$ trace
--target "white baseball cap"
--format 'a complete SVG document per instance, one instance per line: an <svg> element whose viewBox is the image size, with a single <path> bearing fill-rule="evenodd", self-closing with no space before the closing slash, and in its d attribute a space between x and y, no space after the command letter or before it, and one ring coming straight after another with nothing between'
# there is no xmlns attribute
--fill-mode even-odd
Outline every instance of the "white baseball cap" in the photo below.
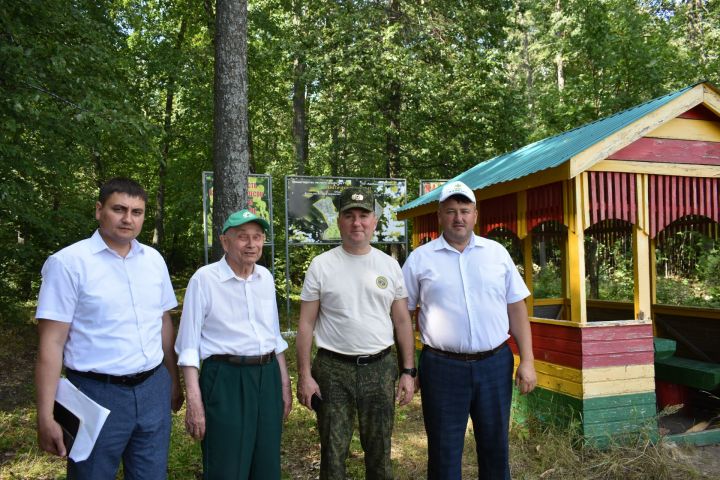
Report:
<svg viewBox="0 0 720 480"><path fill-rule="evenodd" d="M460 195L466 198L474 204L476 201L475 196L472 190L464 183L460 181L453 181L445 184L442 188L438 202L442 202L454 195Z"/></svg>

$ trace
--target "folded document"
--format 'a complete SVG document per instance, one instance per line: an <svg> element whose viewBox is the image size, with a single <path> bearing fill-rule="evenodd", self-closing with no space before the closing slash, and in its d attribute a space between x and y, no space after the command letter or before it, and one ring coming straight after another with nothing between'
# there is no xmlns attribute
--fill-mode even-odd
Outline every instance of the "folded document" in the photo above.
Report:
<svg viewBox="0 0 720 480"><path fill-rule="evenodd" d="M91 452L110 411L92 400L79 390L66 378L61 378L58 385L55 401L54 415L55 419L62 427L69 458L77 462L85 460L90 456Z"/></svg>

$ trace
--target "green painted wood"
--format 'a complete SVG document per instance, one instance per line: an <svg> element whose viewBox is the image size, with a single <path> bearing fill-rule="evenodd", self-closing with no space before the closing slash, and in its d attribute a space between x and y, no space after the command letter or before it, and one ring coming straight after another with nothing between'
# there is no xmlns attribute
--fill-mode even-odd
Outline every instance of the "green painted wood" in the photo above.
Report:
<svg viewBox="0 0 720 480"><path fill-rule="evenodd" d="M583 413L583 425L596 424L602 424L616 422L636 423L641 422L648 418L655 418L657 411L655 403L650 403L627 407L622 407L599 410L585 410Z"/></svg>
<svg viewBox="0 0 720 480"><path fill-rule="evenodd" d="M583 400L583 409L586 413L591 410L599 410L634 407L641 405L650 404L654 405L656 400L654 391L639 393L601 397L594 397Z"/></svg>
<svg viewBox="0 0 720 480"><path fill-rule="evenodd" d="M720 364L705 362L673 356L669 358L661 359L655 361L655 376L657 380L684 385L699 389L708 390L713 390L720 385Z"/></svg>
<svg viewBox="0 0 720 480"><path fill-rule="evenodd" d="M655 359L663 359L671 357L676 352L677 343L675 340L657 337L653 338L654 345Z"/></svg>
<svg viewBox="0 0 720 480"><path fill-rule="evenodd" d="M715 429L711 430L707 430L702 432L675 434L666 436L665 438L678 444L701 446L720 444L720 429Z"/></svg>

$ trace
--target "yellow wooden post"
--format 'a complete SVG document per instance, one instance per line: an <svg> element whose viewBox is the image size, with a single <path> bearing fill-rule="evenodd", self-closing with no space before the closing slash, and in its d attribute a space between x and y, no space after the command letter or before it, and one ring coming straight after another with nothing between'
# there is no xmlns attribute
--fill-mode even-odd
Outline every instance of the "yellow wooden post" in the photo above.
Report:
<svg viewBox="0 0 720 480"><path fill-rule="evenodd" d="M585 195L583 191L583 177L587 173L582 173L569 181L564 193L565 212L568 229L565 264L566 274L569 289L570 311L570 320L582 324L587 323L585 268L584 232L583 220L585 207Z"/></svg>
<svg viewBox="0 0 720 480"><path fill-rule="evenodd" d="M532 317L534 312L533 275L532 246L532 235L527 229L527 191L522 191L517 193L517 233L522 242L524 279L527 287L530 292L530 296L526 298L526 305L528 312L528 316Z"/></svg>
<svg viewBox="0 0 720 480"><path fill-rule="evenodd" d="M656 239L652 237L649 241L649 253L650 275L650 294L651 306L657 304L657 275L656 252ZM653 320L653 335L657 337L657 325ZM651 316L654 318L653 312L651 310Z"/></svg>
<svg viewBox="0 0 720 480"><path fill-rule="evenodd" d="M633 254L634 276L634 307L635 319L642 320L648 320L651 316L651 307L652 299L650 249L649 228L648 176L642 175L636 175L636 185L637 221L633 229Z"/></svg>

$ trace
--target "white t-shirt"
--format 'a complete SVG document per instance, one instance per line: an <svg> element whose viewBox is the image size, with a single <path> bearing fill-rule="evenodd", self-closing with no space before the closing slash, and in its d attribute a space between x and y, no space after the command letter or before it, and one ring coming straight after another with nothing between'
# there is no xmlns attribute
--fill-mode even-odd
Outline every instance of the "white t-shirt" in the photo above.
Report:
<svg viewBox="0 0 720 480"><path fill-rule="evenodd" d="M349 355L360 355L377 353L394 343L393 328L390 312L393 301L407 297L400 267L396 260L376 248L363 255L352 255L339 246L314 258L307 270L301 296L302 301L320 301L319 313L314 333L317 347Z"/></svg>
<svg viewBox="0 0 720 480"><path fill-rule="evenodd" d="M508 340L509 322L506 305L522 300L530 294L506 249L497 242L475 235L461 253L450 246L442 236L414 250L402 267L408 295L408 307L412 311L420 307L419 320L422 342L432 347L451 352L470 353L491 350Z"/></svg>
<svg viewBox="0 0 720 480"><path fill-rule="evenodd" d="M175 307L177 303L165 262L157 251L134 240L126 257L122 257L106 245L97 230L91 238L80 241L61 250L48 258L42 269L42 284L40 289L36 318L71 323L64 351L64 364L71 369L117 375L133 374L149 370L160 364L163 359L161 330L163 313Z"/></svg>
<svg viewBox="0 0 720 480"><path fill-rule="evenodd" d="M184 298L182 317L175 346L179 365L200 367L200 360L215 354L227 354L249 356L264 354L273 351L281 354L288 346L280 333L274 281L271 273L263 266L255 265L253 273L246 279L237 277L223 256L220 261L201 267L190 279Z"/></svg>

